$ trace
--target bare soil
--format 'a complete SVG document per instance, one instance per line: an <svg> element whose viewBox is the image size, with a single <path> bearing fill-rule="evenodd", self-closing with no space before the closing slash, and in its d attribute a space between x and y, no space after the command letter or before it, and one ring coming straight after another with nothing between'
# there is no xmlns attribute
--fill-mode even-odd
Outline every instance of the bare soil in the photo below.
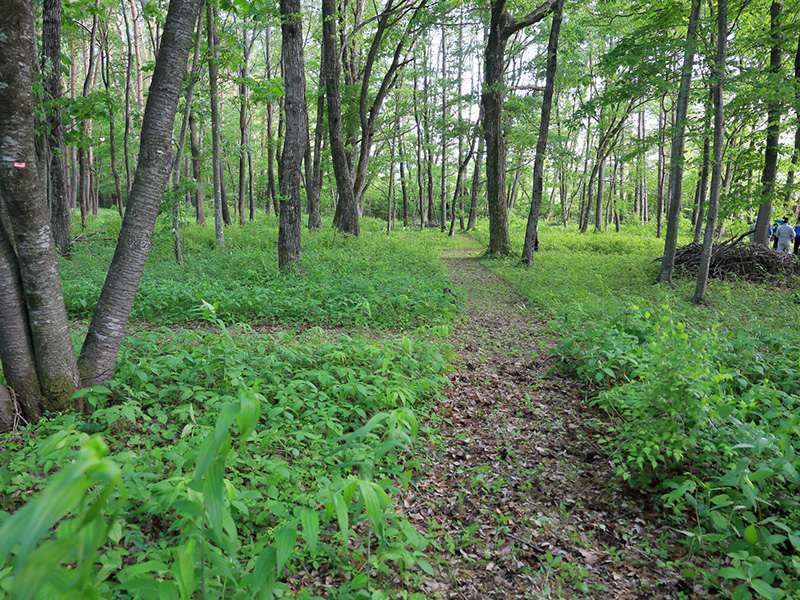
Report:
<svg viewBox="0 0 800 600"><path fill-rule="evenodd" d="M673 562L687 559L678 535L665 521L654 496L633 489L614 474L608 458L595 440L598 428L602 429L603 415L588 407L587 396L592 392L569 378L551 374L544 333L545 318L530 307L501 280L481 264L477 249L448 250L444 258L459 299L465 306L467 316L456 325L451 338L457 357L449 391L435 411L440 419L438 434L424 443L424 476L403 498L403 509L416 526L432 535L438 545L428 550L437 575L422 582L423 592L430 598L477 600L488 598L523 599L527 598L658 599L702 597L706 593L681 577Z"/></svg>

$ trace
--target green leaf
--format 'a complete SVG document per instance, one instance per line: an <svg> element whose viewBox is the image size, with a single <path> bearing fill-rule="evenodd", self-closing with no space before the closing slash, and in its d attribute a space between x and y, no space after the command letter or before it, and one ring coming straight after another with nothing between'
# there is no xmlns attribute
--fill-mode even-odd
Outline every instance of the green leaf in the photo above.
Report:
<svg viewBox="0 0 800 600"><path fill-rule="evenodd" d="M746 575L742 569L734 567L726 567L720 569L717 573L718 577L725 579L740 579L745 580L747 579Z"/></svg>
<svg viewBox="0 0 800 600"><path fill-rule="evenodd" d="M308 546L309 551L312 556L316 556L316 551L319 533L319 516L316 511L310 509L304 508L301 511L300 518L303 530L303 536Z"/></svg>
<svg viewBox="0 0 800 600"><path fill-rule="evenodd" d="M416 561L417 563L424 572L431 576L434 576L434 570L428 561L422 558L417 558Z"/></svg>
<svg viewBox="0 0 800 600"><path fill-rule="evenodd" d="M750 581L750 585L759 595L768 600L780 600L785 596L782 590L773 587L769 584L761 579L755 579Z"/></svg>
<svg viewBox="0 0 800 600"><path fill-rule="evenodd" d="M758 533L755 525L751 524L745 530L744 534L744 538L751 544L756 545L758 541Z"/></svg>
<svg viewBox="0 0 800 600"><path fill-rule="evenodd" d="M382 503L381 498L375 488L381 489L373 482L360 480L359 485L364 501L367 513L374 527L379 538L383 540L383 532L382 511L385 505Z"/></svg>
<svg viewBox="0 0 800 600"><path fill-rule="evenodd" d="M278 576L282 571L284 566L288 560L296 543L297 531L296 525L287 525L275 531L276 561L276 569Z"/></svg>
<svg viewBox="0 0 800 600"><path fill-rule="evenodd" d="M340 530L345 538L348 536L349 530L349 517L346 502L338 492L333 495L333 500L338 523Z"/></svg>

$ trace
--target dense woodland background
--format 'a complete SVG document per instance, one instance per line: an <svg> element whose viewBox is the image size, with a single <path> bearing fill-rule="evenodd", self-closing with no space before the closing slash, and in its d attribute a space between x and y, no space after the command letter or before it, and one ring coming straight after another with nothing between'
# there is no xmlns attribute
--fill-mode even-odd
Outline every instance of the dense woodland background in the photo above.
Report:
<svg viewBox="0 0 800 600"><path fill-rule="evenodd" d="M568 6L564 12L544 181L543 219L586 231L652 220L660 237L669 184L666 174L674 159L683 163L681 194L684 215L691 218L700 241L707 197L713 120L710 94L716 30L715 7L701 5L687 121L685 149L678 158L670 154L690 3L592 2ZM479 118L489 7L470 3L388 2L384 5L355 1L343 3L336 14L336 35L341 52L343 133L360 212L409 225L439 224L444 229L455 214L461 228L474 226L475 216L486 213L484 155ZM212 20L200 18L195 36L198 59L186 81L180 109L190 116L184 145L178 122L175 138L181 154L175 169L182 217L205 221L204 203L212 194L212 131L220 131L221 210L224 223L246 223L258 209L270 213L278 209L278 167L285 130L279 16L273 3L232 3L210 6ZM125 205L136 160L143 108L166 9L165 3L133 1L117 5L100 2L72 2L63 6L61 57L64 99L39 104L42 120L57 105L64 125L69 206L80 207L84 220L100 206ZM762 203L768 120L780 129L780 144L772 201L779 216L794 206L799 69L797 4L734 2L730 8L728 73L724 99L726 118L721 217L745 219ZM507 151L507 204L525 215L530 203L549 26L548 19L513 36L506 51L504 134ZM311 227L318 225L317 211L332 212L337 199L329 150L321 57L322 19L317 6L305 5L301 14L309 137L303 183ZM219 98L216 120L210 99L212 86ZM510 13L525 13L525 6L508 6ZM44 59L45 74L53 67Z"/></svg>

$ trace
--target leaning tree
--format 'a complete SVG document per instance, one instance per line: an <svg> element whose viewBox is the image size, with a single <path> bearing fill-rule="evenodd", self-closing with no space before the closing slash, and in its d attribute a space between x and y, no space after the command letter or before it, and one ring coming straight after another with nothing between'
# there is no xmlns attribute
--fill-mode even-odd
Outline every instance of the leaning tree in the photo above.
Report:
<svg viewBox="0 0 800 600"><path fill-rule="evenodd" d="M7 0L0 14L0 69L4 85L0 86L0 359L7 384L17 399L24 417L35 421L44 411L68 408L76 388L105 381L112 375L149 248L159 207L170 174L174 122L182 81L175 73L185 73L192 40L192 34L202 0L171 0L142 123L139 160L115 253L80 355L76 360L65 309L54 242L44 193L40 186L34 140L35 126L32 84L35 46L34 7L32 0Z"/></svg>

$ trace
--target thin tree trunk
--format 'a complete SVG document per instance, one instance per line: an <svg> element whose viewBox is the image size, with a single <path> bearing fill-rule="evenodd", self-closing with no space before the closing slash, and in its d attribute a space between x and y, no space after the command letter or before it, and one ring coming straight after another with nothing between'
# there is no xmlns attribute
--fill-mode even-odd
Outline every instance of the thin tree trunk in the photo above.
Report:
<svg viewBox="0 0 800 600"><path fill-rule="evenodd" d="M181 200L179 191L180 171L183 164L183 156L187 132L192 111L193 97L193 92L199 69L199 54L202 31L202 11L198 16L194 40L194 51L187 89L182 123L172 170L172 188L173 194L172 217L172 227L174 256L177 263L183 265L183 259L180 234L180 204Z"/></svg>
<svg viewBox="0 0 800 600"><path fill-rule="evenodd" d="M218 69L219 53L217 45L216 24L216 15L212 3L207 3L206 8L206 24L209 52L208 64L210 85L210 96L212 127L212 172L214 201L215 235L217 247L222 248L225 244L223 207L222 196L222 176L223 178L220 132L220 116L218 90Z"/></svg>
<svg viewBox="0 0 800 600"><path fill-rule="evenodd" d="M780 121L782 109L781 101L776 96L767 101L767 114L768 120L765 159L761 180L761 193L762 201L759 207L754 237L754 243L768 245L769 226L772 219L772 202L775 189L779 152ZM770 10L771 22L770 35L772 42L769 71L773 78L777 77L781 69L782 53L781 49L782 37L780 32L783 3L779 1L773 1Z"/></svg>
<svg viewBox="0 0 800 600"><path fill-rule="evenodd" d="M196 220L199 225L205 226L204 201L202 186L202 170L196 122L194 111L190 111L189 123L190 129L190 147L192 163L192 170L194 182L194 203L196 211Z"/></svg>
<svg viewBox="0 0 800 600"><path fill-rule="evenodd" d="M727 19L727 0L718 0L717 5L718 17L717 50L712 72L712 76L714 83L712 88L714 109L714 145L710 195L708 213L708 221L705 232L703 246L701 253L696 287L692 300L693 305L704 302L707 288L711 255L713 248L713 238L716 226L720 193L722 164L724 145L724 108L723 93L726 63L726 50L728 30Z"/></svg>
<svg viewBox="0 0 800 600"><path fill-rule="evenodd" d="M265 209L268 216L270 214L271 204L277 201L277 192L274 168L275 156L275 151L273 134L274 118L272 101L268 100L266 106L266 125L267 147L267 200ZM271 46L271 28L267 24L265 36L265 62L266 78L268 82L272 77Z"/></svg>
<svg viewBox="0 0 800 600"><path fill-rule="evenodd" d="M679 227L682 186L683 162L683 154L687 112L697 36L697 29L700 18L701 6L700 0L693 0L691 13L688 26L681 81L676 111L675 132L673 139L671 151L671 165L669 174L667 224L664 253L658 278L658 282L667 283L672 282Z"/></svg>

